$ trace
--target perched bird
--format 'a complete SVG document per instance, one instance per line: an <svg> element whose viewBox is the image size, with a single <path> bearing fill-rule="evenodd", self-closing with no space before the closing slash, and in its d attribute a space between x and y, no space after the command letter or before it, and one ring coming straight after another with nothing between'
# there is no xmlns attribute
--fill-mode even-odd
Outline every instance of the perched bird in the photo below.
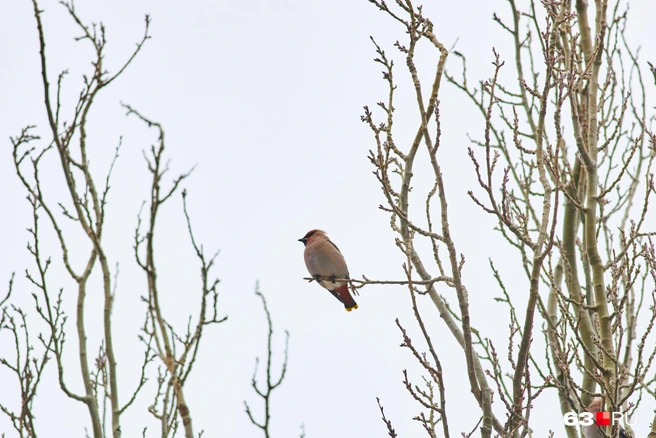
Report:
<svg viewBox="0 0 656 438"><path fill-rule="evenodd" d="M586 438L602 438L606 436L600 429L598 425L591 425L582 427L583 436ZM587 409L589 413L595 414L601 411L603 401L602 397L595 397L590 404ZM628 438L626 431L620 427L619 434L619 438Z"/></svg>
<svg viewBox="0 0 656 438"><path fill-rule="evenodd" d="M337 246L329 239L324 231L315 229L308 232L303 238L299 239L305 245L304 256L305 263L308 270L311 275L320 285L326 289L342 303L348 312L359 307L351 295L346 282L334 281L337 279L349 279L349 272L344 258ZM328 279L320 279L321 276Z"/></svg>

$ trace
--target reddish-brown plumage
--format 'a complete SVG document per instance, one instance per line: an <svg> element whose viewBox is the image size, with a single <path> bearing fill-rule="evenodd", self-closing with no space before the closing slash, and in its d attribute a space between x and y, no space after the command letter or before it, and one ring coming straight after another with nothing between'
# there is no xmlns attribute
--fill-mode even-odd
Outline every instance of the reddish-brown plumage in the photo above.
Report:
<svg viewBox="0 0 656 438"><path fill-rule="evenodd" d="M306 266L311 275L316 279L320 285L330 291L339 301L343 303L348 312L359 307L351 295L346 282L334 281L337 279L350 279L349 274L345 259L337 247L327 236L324 231L315 229L308 232L303 238L298 240L305 244L304 258Z"/></svg>
<svg viewBox="0 0 656 438"><path fill-rule="evenodd" d="M339 295L347 311L358 308L358 306L353 297L352 297L347 285L346 284L335 290Z"/></svg>

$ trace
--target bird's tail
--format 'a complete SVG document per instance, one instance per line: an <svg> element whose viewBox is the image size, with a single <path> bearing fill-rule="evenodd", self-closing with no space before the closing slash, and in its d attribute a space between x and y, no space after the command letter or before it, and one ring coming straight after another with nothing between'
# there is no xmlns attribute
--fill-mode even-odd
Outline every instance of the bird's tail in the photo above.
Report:
<svg viewBox="0 0 656 438"><path fill-rule="evenodd" d="M348 284L345 284L342 286L335 290L341 298L341 300L344 304L346 310L350 312L352 310L358 308L358 305L353 298L348 288Z"/></svg>

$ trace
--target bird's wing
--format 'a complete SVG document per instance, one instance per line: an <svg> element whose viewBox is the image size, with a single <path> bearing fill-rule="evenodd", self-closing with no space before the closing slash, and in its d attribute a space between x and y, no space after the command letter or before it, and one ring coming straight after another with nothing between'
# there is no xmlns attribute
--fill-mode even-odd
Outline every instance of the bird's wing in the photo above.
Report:
<svg viewBox="0 0 656 438"><path fill-rule="evenodd" d="M326 239L337 251L341 253L341 252L337 246L337 245L333 243L330 239L326 237Z"/></svg>
<svg viewBox="0 0 656 438"><path fill-rule="evenodd" d="M334 290L327 289L329 292L343 304L343 300L339 294Z"/></svg>
<svg viewBox="0 0 656 438"><path fill-rule="evenodd" d="M337 246L337 245L328 238L325 239L341 254L341 252ZM350 276L347 265L346 267L345 265L346 270L346 274L345 278L349 279L350 277Z"/></svg>

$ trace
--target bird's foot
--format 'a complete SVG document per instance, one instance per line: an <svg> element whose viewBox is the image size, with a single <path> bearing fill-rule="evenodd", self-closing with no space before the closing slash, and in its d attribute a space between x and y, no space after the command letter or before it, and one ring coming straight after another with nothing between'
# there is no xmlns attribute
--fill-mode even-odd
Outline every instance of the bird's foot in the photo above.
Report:
<svg viewBox="0 0 656 438"><path fill-rule="evenodd" d="M315 281L319 283L321 279L321 275L317 274L312 277L314 277L314 281ZM312 281L311 279L310 281Z"/></svg>
<svg viewBox="0 0 656 438"><path fill-rule="evenodd" d="M329 278L332 283L335 284L336 282L336 277L335 275L331 275Z"/></svg>

